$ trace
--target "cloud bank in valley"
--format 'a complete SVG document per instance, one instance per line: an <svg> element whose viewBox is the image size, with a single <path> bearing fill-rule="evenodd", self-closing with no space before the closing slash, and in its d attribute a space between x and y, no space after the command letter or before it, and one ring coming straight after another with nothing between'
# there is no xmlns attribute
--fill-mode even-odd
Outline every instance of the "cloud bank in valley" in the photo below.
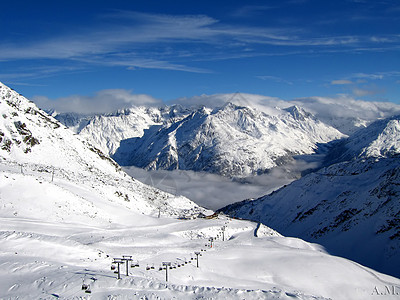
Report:
<svg viewBox="0 0 400 300"><path fill-rule="evenodd" d="M266 195L298 178L300 172L310 168L314 168L318 166L318 161L314 160L310 161L300 160L294 160L293 162L283 167L276 167L266 174L254 176L243 179L232 179L214 174L184 170L180 170L168 171L164 170L148 171L135 167L124 167L125 171L134 178L152 186L171 193L185 196L192 200L199 205L210 209L215 210L236 202L251 198L257 198Z"/></svg>

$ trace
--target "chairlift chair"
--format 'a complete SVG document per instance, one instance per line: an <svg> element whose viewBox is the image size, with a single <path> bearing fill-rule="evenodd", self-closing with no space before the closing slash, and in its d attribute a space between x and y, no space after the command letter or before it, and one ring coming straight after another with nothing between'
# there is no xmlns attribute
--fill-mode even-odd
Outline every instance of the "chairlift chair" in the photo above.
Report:
<svg viewBox="0 0 400 300"><path fill-rule="evenodd" d="M87 285L87 290L86 288L85 293L91 293L90 285Z"/></svg>
<svg viewBox="0 0 400 300"><path fill-rule="evenodd" d="M149 268L151 269L155 269L154 265L153 265Z"/></svg>

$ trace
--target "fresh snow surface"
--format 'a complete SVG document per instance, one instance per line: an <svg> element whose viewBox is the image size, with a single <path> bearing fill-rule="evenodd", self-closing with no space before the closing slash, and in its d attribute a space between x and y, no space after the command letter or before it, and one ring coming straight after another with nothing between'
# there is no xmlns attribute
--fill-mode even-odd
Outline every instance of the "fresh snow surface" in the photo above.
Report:
<svg viewBox="0 0 400 300"><path fill-rule="evenodd" d="M284 237L266 227L257 228L255 223L222 217L211 220L178 220L164 217L156 218L131 214L131 223L127 222L128 216L122 216L117 223L104 222L95 224L84 220L77 222L67 214L63 222L54 222L47 218L53 208L48 206L40 211L32 211L28 217L10 214L6 211L1 210L0 255L0 298L7 299L205 299L375 299L375 290L386 294L386 287L400 288L400 280L379 273L345 259L329 255L320 246L297 239ZM132 255L133 263L138 263L139 267L128 266L128 276L126 276L126 265L121 265L121 279L110 269L114 257L120 259L122 255ZM159 270L163 262L171 262L173 269L168 269L168 281L166 281L166 270ZM5 198L12 202L16 198L14 194L2 193L1 202ZM82 290L82 283L90 286L91 295ZM211 249L209 246L209 237L216 238ZM195 252L200 252L198 269ZM121 213L122 209L115 208L115 213ZM34 195L38 189L31 185ZM72 209L64 208L65 213ZM36 200L40 199L40 195L36 195Z"/></svg>

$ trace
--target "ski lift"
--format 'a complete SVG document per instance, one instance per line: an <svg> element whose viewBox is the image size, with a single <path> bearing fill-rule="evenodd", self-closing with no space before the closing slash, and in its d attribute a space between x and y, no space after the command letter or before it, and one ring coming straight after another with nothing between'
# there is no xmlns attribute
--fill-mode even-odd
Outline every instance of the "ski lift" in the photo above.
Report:
<svg viewBox="0 0 400 300"><path fill-rule="evenodd" d="M159 271L162 271L164 269L161 267L159 267Z"/></svg>
<svg viewBox="0 0 400 300"><path fill-rule="evenodd" d="M146 270L150 270L150 267L148 266L147 265Z"/></svg>
<svg viewBox="0 0 400 300"><path fill-rule="evenodd" d="M87 287L85 291L85 293L91 293L90 285L87 285Z"/></svg>
<svg viewBox="0 0 400 300"><path fill-rule="evenodd" d="M168 268L173 269L173 267L171 266Z"/></svg>
<svg viewBox="0 0 400 300"><path fill-rule="evenodd" d="M131 264L131 268L138 267L139 267L139 263L137 260L135 264L132 260Z"/></svg>

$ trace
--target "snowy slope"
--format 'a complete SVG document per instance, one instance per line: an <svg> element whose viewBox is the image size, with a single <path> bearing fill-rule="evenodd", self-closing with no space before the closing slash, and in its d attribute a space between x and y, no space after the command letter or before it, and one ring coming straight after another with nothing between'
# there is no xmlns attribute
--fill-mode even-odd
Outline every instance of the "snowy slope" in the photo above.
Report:
<svg viewBox="0 0 400 300"><path fill-rule="evenodd" d="M75 135L57 121L39 109L31 102L0 83L0 168L7 174L23 173L19 175L26 177L3 180L0 184L5 188L10 187L10 182L15 181L14 185L18 188L13 190L18 194L21 190L18 185L21 181L33 182L47 180L47 184L42 184L50 189L49 196L59 193L64 195L71 194L69 185L76 185L85 192L70 197L76 197L78 202L90 202L91 197L98 198L110 202L115 202L131 211L139 213L154 214L158 213L158 207L164 207L165 212L174 215L178 215L185 210L202 211L194 203L183 197L176 197L147 186L127 176L114 161L84 140ZM21 201L21 203L8 203L12 206L17 205L23 211L25 216L29 215L29 208L22 202L27 200L23 197L17 197L12 201ZM29 191L24 191L29 197ZM94 206L98 205L93 202Z"/></svg>
<svg viewBox="0 0 400 300"><path fill-rule="evenodd" d="M213 110L205 108L198 109L182 120L161 126L154 126L145 131L143 136L122 141L121 146L113 157L120 165L132 165L148 169L161 169L170 170L177 169L209 172L231 177L236 176L242 177L254 174L259 174L278 165L282 165L291 160L293 155L313 153L317 148L317 143L325 143L343 137L341 133L317 120L309 113L296 106L282 110L276 109L277 113L268 115L248 107L237 106L231 103L227 103L223 106Z"/></svg>
<svg viewBox="0 0 400 300"><path fill-rule="evenodd" d="M399 200L400 194L399 123L399 117L393 117L385 120L380 120L361 130L337 146L330 154L330 159L336 157L339 162L300 179L274 193L253 201L246 201L226 207L222 210L234 216L260 221L288 236L294 236L322 244L332 253L350 258L380 271L400 277L400 254L400 204Z"/></svg>
<svg viewBox="0 0 400 300"><path fill-rule="evenodd" d="M190 220L186 221L154 218L152 223L113 227L97 226L72 223L56 223L40 220L0 217L0 239L4 241L0 246L0 264L2 271L0 275L0 298L5 299L114 299L304 299L376 299L376 288L379 293L386 293L386 287L399 289L400 280L379 273L347 260L327 254L317 245L293 238L286 238L265 227L259 229L254 223L224 218L213 220ZM129 268L126 276L126 265L121 265L121 279L117 280L117 274L110 270L112 258L131 254L134 264L138 263L140 267ZM172 268L168 270L168 281L166 281L166 270L159 270L163 262L171 262ZM89 285L92 294L87 294L82 288L82 284ZM210 237L215 238L212 249L207 245ZM195 251L200 252L198 269ZM222 242L222 228L225 228Z"/></svg>

